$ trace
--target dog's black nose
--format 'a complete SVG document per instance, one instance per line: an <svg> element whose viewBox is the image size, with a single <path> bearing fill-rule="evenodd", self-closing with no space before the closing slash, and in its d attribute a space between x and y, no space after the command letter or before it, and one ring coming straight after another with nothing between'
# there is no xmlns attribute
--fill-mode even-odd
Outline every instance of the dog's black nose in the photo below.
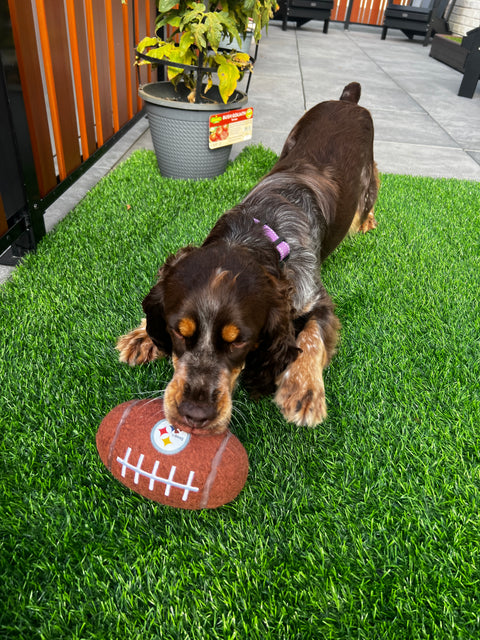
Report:
<svg viewBox="0 0 480 640"><path fill-rule="evenodd" d="M188 401L184 400L179 404L178 409L179 413L185 420L188 425L195 428L201 428L205 427L216 417L217 413L215 406L209 403Z"/></svg>

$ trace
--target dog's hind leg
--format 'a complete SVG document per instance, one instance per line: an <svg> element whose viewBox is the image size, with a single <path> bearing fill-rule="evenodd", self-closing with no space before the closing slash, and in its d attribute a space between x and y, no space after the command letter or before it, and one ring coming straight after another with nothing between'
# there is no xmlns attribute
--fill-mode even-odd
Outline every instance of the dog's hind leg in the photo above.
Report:
<svg viewBox="0 0 480 640"><path fill-rule="evenodd" d="M374 215L374 207L377 197L380 184L378 171L376 163L373 163L373 170L368 181L368 186L359 203L358 207L348 233L350 235L360 232L365 233L376 228L378 224Z"/></svg>
<svg viewBox="0 0 480 640"><path fill-rule="evenodd" d="M133 366L139 364L144 364L148 362L165 356L165 354L156 347L146 330L146 320L144 319L139 327L120 337L117 342L116 348L119 352L119 360Z"/></svg>
<svg viewBox="0 0 480 640"><path fill-rule="evenodd" d="M357 233L366 233L371 230L377 228L378 224L375 218L373 209L367 213L366 217L362 215L357 211L348 232L349 236L353 235Z"/></svg>
<svg viewBox="0 0 480 640"><path fill-rule="evenodd" d="M329 363L335 351L340 323L333 311L333 304L327 294L323 293L321 300L311 312L304 327L297 337L297 346L301 351L296 360L277 378L277 389L274 400L281 410L286 420L301 426L307 426L312 427L322 422L327 417L327 410L323 377L323 370Z"/></svg>

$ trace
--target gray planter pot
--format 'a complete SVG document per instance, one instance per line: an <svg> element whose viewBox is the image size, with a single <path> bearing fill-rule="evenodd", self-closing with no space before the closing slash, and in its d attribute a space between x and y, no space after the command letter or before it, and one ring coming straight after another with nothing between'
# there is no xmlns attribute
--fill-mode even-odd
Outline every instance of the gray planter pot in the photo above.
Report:
<svg viewBox="0 0 480 640"><path fill-rule="evenodd" d="M231 43L228 38L222 38L220 41L219 47L229 50L236 50L245 53L249 54L253 37L253 32L247 32L247 34L241 39L242 45L239 49L237 41L234 38Z"/></svg>
<svg viewBox="0 0 480 640"><path fill-rule="evenodd" d="M217 87L212 87L207 95L212 102L192 104L185 100L189 90L183 85L179 85L176 91L171 83L166 81L146 84L139 88L139 94L144 101L159 169L162 175L168 177L198 179L218 176L225 171L231 151L231 145L214 149L209 149L209 117L214 114L243 107L247 101L247 95L237 91L233 93L227 105L222 102Z"/></svg>

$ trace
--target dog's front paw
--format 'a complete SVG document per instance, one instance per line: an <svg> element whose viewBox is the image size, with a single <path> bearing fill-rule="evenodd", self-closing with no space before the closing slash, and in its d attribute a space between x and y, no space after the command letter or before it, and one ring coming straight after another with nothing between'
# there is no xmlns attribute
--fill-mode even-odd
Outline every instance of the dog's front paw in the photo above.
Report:
<svg viewBox="0 0 480 640"><path fill-rule="evenodd" d="M327 410L324 386L322 377L315 379L309 375L298 375L298 372L288 369L279 381L279 385L275 397L275 401L287 421L302 426L314 427L322 422L327 416Z"/></svg>
<svg viewBox="0 0 480 640"><path fill-rule="evenodd" d="M146 331L146 322L144 319L139 327L120 337L117 342L116 348L119 352L119 360L132 366L140 364L144 364L153 360L163 357L164 355L155 345Z"/></svg>
<svg viewBox="0 0 480 640"><path fill-rule="evenodd" d="M277 380L277 390L275 396L275 401L281 410L286 420L300 426L314 427L322 422L327 416L327 411L323 378L323 369L328 360L328 356L319 325L315 319L311 317L297 337L297 342L300 352L296 360L287 367Z"/></svg>

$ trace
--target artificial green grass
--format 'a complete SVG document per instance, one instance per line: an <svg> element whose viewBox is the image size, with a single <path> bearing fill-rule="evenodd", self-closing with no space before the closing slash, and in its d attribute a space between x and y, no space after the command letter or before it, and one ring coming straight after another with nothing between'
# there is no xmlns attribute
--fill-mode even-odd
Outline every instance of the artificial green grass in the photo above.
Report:
<svg viewBox="0 0 480 640"><path fill-rule="evenodd" d="M249 453L250 473L244 490L234 502L215 511L189 512L160 506L128 491L105 470L95 449L95 432L103 416L114 406L133 397L148 397L164 389L172 372L168 362L133 368L119 364L114 348L116 337L134 327L141 317L141 302L166 254L189 242L199 242L221 212L238 202L275 161L274 153L255 147L247 148L219 179L199 182L173 181L159 177L152 152L139 152L104 179L40 245L0 290L0 401L2 498L0 520L0 638L58 639L177 639L444 638L476 638L480 632L479 596L480 372L480 251L480 185L471 182L384 175L377 209L378 230L346 240L323 266L323 281L335 301L343 327L339 351L325 375L329 418L314 431L286 425L270 399L254 403L239 389L231 427Z"/></svg>

